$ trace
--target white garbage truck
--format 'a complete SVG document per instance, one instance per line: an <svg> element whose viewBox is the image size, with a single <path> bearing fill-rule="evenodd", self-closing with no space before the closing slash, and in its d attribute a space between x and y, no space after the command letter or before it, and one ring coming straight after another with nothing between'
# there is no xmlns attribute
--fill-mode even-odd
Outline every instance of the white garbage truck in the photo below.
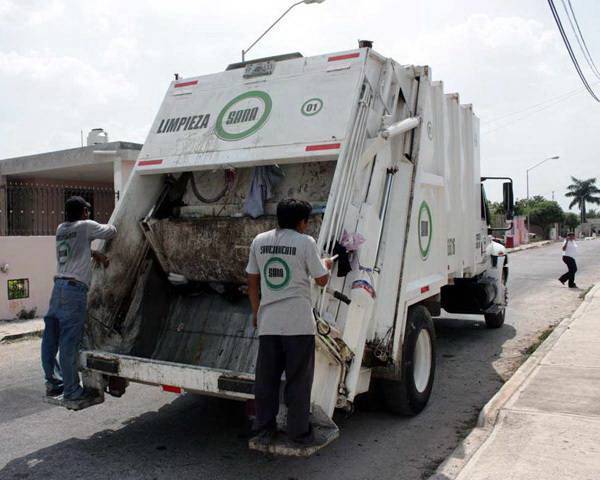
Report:
<svg viewBox="0 0 600 480"><path fill-rule="evenodd" d="M258 343L245 286L245 268L253 236L276 227L276 204L289 196L312 203L310 230L323 256L339 253L327 288L313 288L314 316L318 331L312 410L317 439L314 446L297 447L278 440L268 446L250 443L250 447L290 455L309 455L339 435L332 418L335 409L351 410L358 395L377 392L390 412L414 416L424 408L431 394L436 360L433 318L445 312L481 314L490 328L502 326L507 302L507 259L504 247L490 236L490 216L483 185L487 179L480 176L478 119L470 105L460 105L458 93L444 94L442 81L433 81L430 67L403 65L375 52L368 43L354 50L309 57L291 54L234 64L219 73L174 80L168 88L121 201L111 217L119 235L99 247L111 259L108 268L94 268L84 346L80 356L85 386L120 397L130 382L153 385L175 393L186 392L246 401L253 398L253 383ZM512 210L512 181L503 179L504 201L508 219Z"/></svg>

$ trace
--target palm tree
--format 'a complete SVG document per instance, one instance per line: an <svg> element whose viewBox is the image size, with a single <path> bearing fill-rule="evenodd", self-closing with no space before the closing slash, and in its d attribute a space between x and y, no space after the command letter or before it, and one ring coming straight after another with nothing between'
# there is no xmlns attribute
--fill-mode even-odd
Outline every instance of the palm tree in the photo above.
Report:
<svg viewBox="0 0 600 480"><path fill-rule="evenodd" d="M569 206L571 208L576 205L579 207L581 215L581 223L586 223L586 203L600 204L600 197L594 195L600 193L600 189L596 185L596 178L590 178L586 180L580 180L574 177L571 177L573 183L567 187L569 191L564 195L567 197L574 197Z"/></svg>

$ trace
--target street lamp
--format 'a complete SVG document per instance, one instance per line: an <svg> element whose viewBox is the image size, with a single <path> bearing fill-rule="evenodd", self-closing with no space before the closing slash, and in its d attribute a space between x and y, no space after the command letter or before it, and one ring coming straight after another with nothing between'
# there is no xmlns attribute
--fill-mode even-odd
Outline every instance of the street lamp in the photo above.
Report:
<svg viewBox="0 0 600 480"><path fill-rule="evenodd" d="M547 161L550 160L558 159L561 157L557 155L555 156L549 157L539 162L526 170L526 181L527 197L527 201L529 201L529 171L541 165ZM530 226L529 217L529 210L528 208L527 217L527 229L529 235Z"/></svg>
<svg viewBox="0 0 600 480"><path fill-rule="evenodd" d="M268 32L278 23L295 7L301 4L319 4L324 2L326 0L301 0L291 5L280 17L259 36L248 48L242 51L242 62L246 61L245 60L245 56Z"/></svg>

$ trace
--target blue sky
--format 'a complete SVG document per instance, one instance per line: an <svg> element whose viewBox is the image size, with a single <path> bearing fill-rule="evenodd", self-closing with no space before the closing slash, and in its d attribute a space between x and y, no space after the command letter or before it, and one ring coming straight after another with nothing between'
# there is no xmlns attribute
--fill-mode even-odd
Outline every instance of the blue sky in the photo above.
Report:
<svg viewBox="0 0 600 480"><path fill-rule="evenodd" d="M402 63L430 64L435 79L444 81L446 91L459 91L463 103L472 103L482 122L482 173L486 175L509 175L515 178L517 197L525 196L525 169L549 156L560 155L562 159L550 161L530 173L530 194L553 195L565 208L568 202L563 195L571 175L582 178L600 176L597 160L600 148L600 106L584 92L559 36L545 0L432 0L417 2L382 0L327 0L321 5L300 5L251 53L255 57L297 51L310 55L354 48L358 38L373 39L377 51ZM0 158L79 146L81 130L104 126L113 140L143 141L174 72L189 76L220 71L228 64L238 60L241 52L289 3L284 0L223 1L145 0L116 1L0 0ZM591 51L600 65L600 3L596 0L571 0ZM576 90L574 94L536 114L510 116L502 120L498 118Z"/></svg>

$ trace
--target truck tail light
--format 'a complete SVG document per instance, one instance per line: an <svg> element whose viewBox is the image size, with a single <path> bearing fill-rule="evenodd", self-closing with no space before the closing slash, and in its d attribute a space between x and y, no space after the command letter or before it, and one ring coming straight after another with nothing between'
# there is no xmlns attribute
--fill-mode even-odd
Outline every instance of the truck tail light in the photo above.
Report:
<svg viewBox="0 0 600 480"><path fill-rule="evenodd" d="M162 389L163 391L172 393L181 394L182 392L182 388L180 387L168 385L162 385Z"/></svg>

